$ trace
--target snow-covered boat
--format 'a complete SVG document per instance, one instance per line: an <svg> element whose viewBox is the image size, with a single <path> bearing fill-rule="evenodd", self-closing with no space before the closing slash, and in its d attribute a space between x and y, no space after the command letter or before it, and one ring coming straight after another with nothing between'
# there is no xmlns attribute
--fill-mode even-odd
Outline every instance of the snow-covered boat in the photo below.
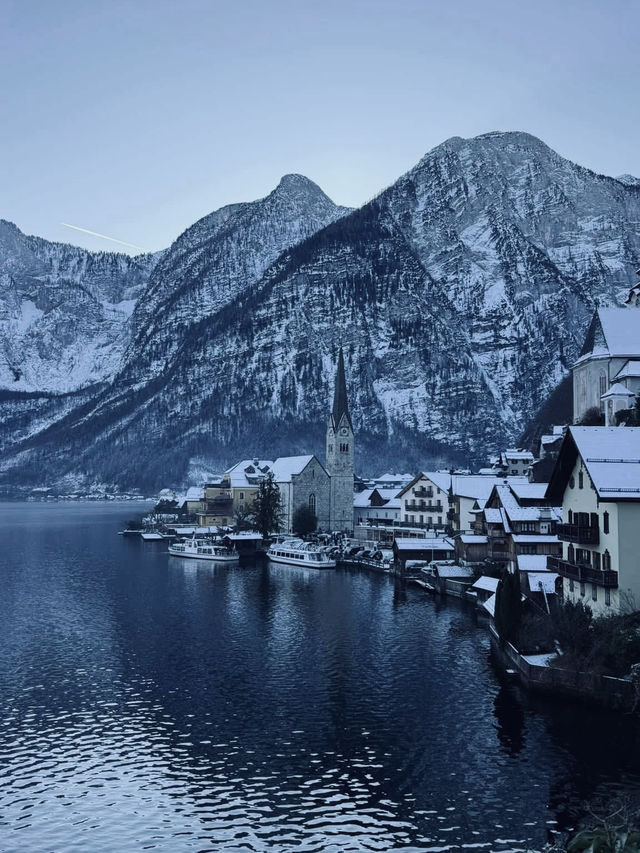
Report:
<svg viewBox="0 0 640 853"><path fill-rule="evenodd" d="M210 540L202 538L191 537L183 539L169 545L168 552L170 555L184 558L193 558L201 560L208 560L231 565L239 564L239 556L235 549L229 549L222 545L214 543Z"/></svg>
<svg viewBox="0 0 640 853"><path fill-rule="evenodd" d="M269 560L273 562L319 569L335 568L337 562L327 554L326 549L301 540L292 538L281 542L276 542L269 547L267 554Z"/></svg>

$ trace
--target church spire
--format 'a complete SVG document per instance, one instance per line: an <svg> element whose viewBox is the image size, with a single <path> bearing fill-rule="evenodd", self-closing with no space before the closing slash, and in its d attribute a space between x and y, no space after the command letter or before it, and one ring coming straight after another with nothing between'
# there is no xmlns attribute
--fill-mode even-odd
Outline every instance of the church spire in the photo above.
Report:
<svg viewBox="0 0 640 853"><path fill-rule="evenodd" d="M351 422L348 406L348 400L345 373L343 353L342 347L340 347L336 375L332 413L333 426L336 430L343 415L346 416L349 426L353 429Z"/></svg>

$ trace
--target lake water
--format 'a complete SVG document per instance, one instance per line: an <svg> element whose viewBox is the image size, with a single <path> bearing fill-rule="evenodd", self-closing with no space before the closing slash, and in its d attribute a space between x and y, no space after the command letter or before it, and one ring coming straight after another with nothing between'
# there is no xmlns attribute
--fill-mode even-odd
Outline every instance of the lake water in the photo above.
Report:
<svg viewBox="0 0 640 853"><path fill-rule="evenodd" d="M143 508L134 504L4 504L0 516L0 633L0 851L27 853L182 851L412 851L540 849L552 830L571 826L584 801L604 792L640 790L640 738L638 718L603 714L577 705L529 699L514 686L502 683L491 662L488 635L471 610L458 602L439 604L417 589L402 587L386 576L346 570L322 572L283 567L220 568L168 557L165 545L117 536L125 521Z"/></svg>

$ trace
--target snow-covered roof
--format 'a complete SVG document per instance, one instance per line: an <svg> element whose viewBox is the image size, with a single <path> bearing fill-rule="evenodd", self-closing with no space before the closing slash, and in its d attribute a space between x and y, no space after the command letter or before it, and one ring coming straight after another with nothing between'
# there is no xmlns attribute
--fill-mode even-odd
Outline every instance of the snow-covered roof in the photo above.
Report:
<svg viewBox="0 0 640 853"><path fill-rule="evenodd" d="M239 531L241 532L228 534L226 538L232 541L261 541L263 536L259 533L252 531Z"/></svg>
<svg viewBox="0 0 640 853"><path fill-rule="evenodd" d="M621 379L630 378L640 378L640 359L629 359L614 378L616 381Z"/></svg>
<svg viewBox="0 0 640 853"><path fill-rule="evenodd" d="M530 482L524 482L522 483L511 483L510 488L518 500L544 500L548 483ZM558 440L559 436L553 436L554 440Z"/></svg>
<svg viewBox="0 0 640 853"><path fill-rule="evenodd" d="M500 579L492 577L486 576L482 576L476 580L472 586L472 589L478 589L488 591L495 593Z"/></svg>
<svg viewBox="0 0 640 853"><path fill-rule="evenodd" d="M187 491L183 499L185 501L198 501L202 500L203 496L203 487L199 486L195 486L187 489Z"/></svg>
<svg viewBox="0 0 640 853"><path fill-rule="evenodd" d="M438 575L442 578L469 578L473 576L473 570L469 567L446 563L437 563Z"/></svg>
<svg viewBox="0 0 640 853"><path fill-rule="evenodd" d="M546 572L547 566L547 555L537 555L523 554L517 556L517 563L518 569L522 572L528 573L530 572L541 573Z"/></svg>
<svg viewBox="0 0 640 853"><path fill-rule="evenodd" d="M600 399L606 399L615 397L619 396L628 397L632 397L636 395L629 390L626 386L619 382L615 382L603 395L602 394Z"/></svg>
<svg viewBox="0 0 640 853"><path fill-rule="evenodd" d="M495 486L495 491L500 501L501 507L508 518L510 522L515 522L530 521L534 522L539 520L544 507L532 506L520 506L512 486L501 483ZM526 486L536 485L527 482ZM519 486L525 487L525 483L519 484Z"/></svg>
<svg viewBox="0 0 640 853"><path fill-rule="evenodd" d="M500 508L485 507L483 510L486 522L492 524L502 524L502 514Z"/></svg>
<svg viewBox="0 0 640 853"><path fill-rule="evenodd" d="M385 502L383 505L386 508L393 508L400 509L402 505L400 499L396 497L397 490L391 489L374 488L365 490L354 495L354 508L369 508L371 505L370 501L374 492L377 492Z"/></svg>
<svg viewBox="0 0 640 853"><path fill-rule="evenodd" d="M496 595L494 592L484 603L483 601L482 607L488 612L491 617L495 617L495 611Z"/></svg>
<svg viewBox="0 0 640 853"><path fill-rule="evenodd" d="M489 541L486 535L478 534L462 534L457 537L463 544L485 544Z"/></svg>
<svg viewBox="0 0 640 853"><path fill-rule="evenodd" d="M508 449L500 454L501 459L505 459L522 461L526 461L530 462L533 461L533 454L529 451L525 451L517 449Z"/></svg>
<svg viewBox="0 0 640 853"><path fill-rule="evenodd" d="M504 484L506 478L510 482L517 482L524 483L529 482L525 476L505 478L475 474L451 474L447 472L426 472L422 475L427 478L443 491L448 492L451 486L454 495L462 497L474 498L486 502L495 484Z"/></svg>
<svg viewBox="0 0 640 853"><path fill-rule="evenodd" d="M552 594L555 593L555 583L558 576L556 573L550 572L540 572L542 573L530 572L527 577L529 588L532 592L538 592L543 591L548 594Z"/></svg>
<svg viewBox="0 0 640 853"><path fill-rule="evenodd" d="M265 477L272 468L274 463L270 460L244 459L225 471L225 475L229 478L231 487L234 488L240 488L259 485L260 481Z"/></svg>
<svg viewBox="0 0 640 853"><path fill-rule="evenodd" d="M570 433L582 458L599 497L608 500L630 499L640 500L640 427L570 427Z"/></svg>
<svg viewBox="0 0 640 853"><path fill-rule="evenodd" d="M440 537L435 538L398 538L394 540L396 546L398 550L420 550L424 551L433 550L443 550L454 551L454 545L448 538Z"/></svg>
<svg viewBox="0 0 640 853"><path fill-rule="evenodd" d="M291 482L291 477L301 473L313 459L313 455L305 455L301 456L279 457L273 464L272 469L274 474L274 478L277 483Z"/></svg>
<svg viewBox="0 0 640 853"><path fill-rule="evenodd" d="M598 316L604 335L608 351L611 356L619 357L623 356L640 358L640 312L634 308L599 308Z"/></svg>

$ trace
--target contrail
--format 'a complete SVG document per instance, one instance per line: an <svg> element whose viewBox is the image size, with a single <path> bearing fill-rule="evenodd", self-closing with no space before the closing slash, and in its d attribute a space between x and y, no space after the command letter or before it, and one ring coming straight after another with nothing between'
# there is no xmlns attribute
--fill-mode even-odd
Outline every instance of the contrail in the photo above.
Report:
<svg viewBox="0 0 640 853"><path fill-rule="evenodd" d="M61 222L60 224L66 227L82 232L119 244L147 253L148 250L136 245L110 237L88 229L67 223Z"/></svg>

